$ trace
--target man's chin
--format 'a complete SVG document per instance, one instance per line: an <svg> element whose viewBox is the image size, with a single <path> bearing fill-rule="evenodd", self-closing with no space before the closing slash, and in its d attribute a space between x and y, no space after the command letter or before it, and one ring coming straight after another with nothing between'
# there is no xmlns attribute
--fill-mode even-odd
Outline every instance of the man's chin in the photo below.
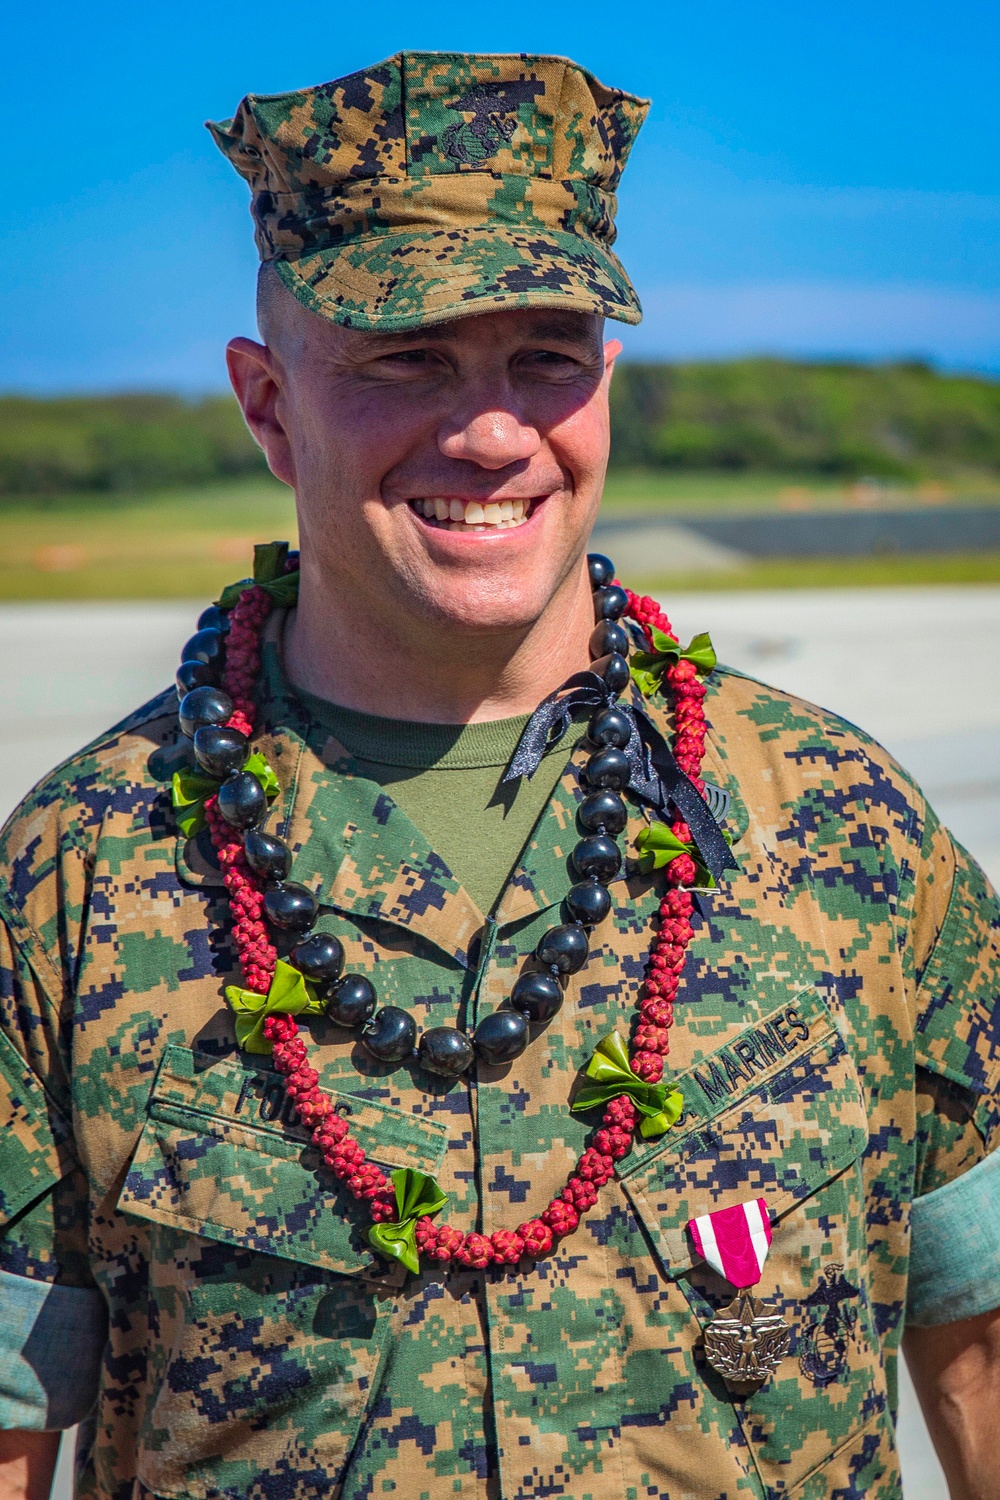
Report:
<svg viewBox="0 0 1000 1500"><path fill-rule="evenodd" d="M439 625L444 623L457 634L465 634L471 638L487 636L518 636L529 632L550 606L558 585L547 569L512 578L501 573L472 571L448 578L444 587L431 587L424 592L422 603L427 619Z"/></svg>
<svg viewBox="0 0 1000 1500"><path fill-rule="evenodd" d="M585 536L567 537L560 526L550 535L543 506L521 526L510 530L471 533L424 528L412 577L432 615L474 635L527 631L541 618L579 565L585 546Z"/></svg>

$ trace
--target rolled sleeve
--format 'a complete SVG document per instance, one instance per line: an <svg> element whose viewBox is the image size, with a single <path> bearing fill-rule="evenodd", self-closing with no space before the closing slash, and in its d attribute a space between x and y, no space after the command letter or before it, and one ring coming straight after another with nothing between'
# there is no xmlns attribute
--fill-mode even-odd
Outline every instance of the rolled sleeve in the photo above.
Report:
<svg viewBox="0 0 1000 1500"><path fill-rule="evenodd" d="M101 1362L107 1334L106 1308L100 1293L90 1288L64 1287L0 1271L0 1429L59 1430L69 1428L84 1418L96 1401Z"/></svg>
<svg viewBox="0 0 1000 1500"><path fill-rule="evenodd" d="M906 1315L908 1324L925 1327L966 1319L1000 1307L1000 1151L994 1151L958 1178L915 1200L912 1207L912 1234L909 1284Z"/></svg>

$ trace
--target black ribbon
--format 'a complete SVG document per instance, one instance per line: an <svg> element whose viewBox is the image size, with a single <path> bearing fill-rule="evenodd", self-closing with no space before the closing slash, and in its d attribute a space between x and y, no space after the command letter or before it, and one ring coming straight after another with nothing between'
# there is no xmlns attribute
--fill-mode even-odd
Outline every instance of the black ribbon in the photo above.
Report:
<svg viewBox="0 0 1000 1500"><path fill-rule="evenodd" d="M576 673L539 705L524 730L503 779L504 784L525 776L531 780L546 750L558 744L569 730L575 711L586 709L592 713L604 708L616 707L628 720L631 733L624 751L630 766L629 789L666 822L671 807L687 823L702 863L717 882L726 868L739 869L720 828L694 784L680 768L667 743L640 703L618 701L601 677L591 671Z"/></svg>

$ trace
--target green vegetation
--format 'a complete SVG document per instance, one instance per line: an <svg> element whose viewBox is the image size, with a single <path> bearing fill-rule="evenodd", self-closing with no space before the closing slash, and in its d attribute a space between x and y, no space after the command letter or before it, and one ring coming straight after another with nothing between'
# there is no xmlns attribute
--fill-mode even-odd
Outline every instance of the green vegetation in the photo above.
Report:
<svg viewBox="0 0 1000 1500"><path fill-rule="evenodd" d="M944 376L918 364L867 366L754 359L724 363L620 364L612 386L612 491L641 489L643 500L680 485L690 503L693 486L716 488L755 476L762 489L796 478L822 491L862 477L996 487L1000 482L1000 383L968 376ZM266 467L230 396L216 396L196 401L154 394L46 399L0 397L0 500L5 509L24 496L49 506L68 494L125 501L152 491L266 474Z"/></svg>
<svg viewBox="0 0 1000 1500"><path fill-rule="evenodd" d="M119 396L71 397L43 400L17 396L0 397L0 498L29 495L43 497L74 492L96 495L140 492L266 472L263 458L246 429L234 399L222 395L191 403L170 395L128 394Z"/></svg>
<svg viewBox="0 0 1000 1500"><path fill-rule="evenodd" d="M847 478L867 476L910 480L951 475L963 470L1000 475L1000 383L969 376L944 376L919 363L887 365L803 364L771 359L749 359L729 362L668 365L621 363L612 384L612 463L615 468L672 471L770 472Z"/></svg>

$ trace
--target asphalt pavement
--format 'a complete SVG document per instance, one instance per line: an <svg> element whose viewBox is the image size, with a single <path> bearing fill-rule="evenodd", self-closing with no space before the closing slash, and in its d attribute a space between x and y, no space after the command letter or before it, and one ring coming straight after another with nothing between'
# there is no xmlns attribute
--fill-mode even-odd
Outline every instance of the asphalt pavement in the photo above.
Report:
<svg viewBox="0 0 1000 1500"><path fill-rule="evenodd" d="M763 511L701 509L688 513L673 511L668 518L645 513L603 512L595 530L595 541L615 558L623 572L635 532L642 532L646 549L638 572L647 576L682 572L686 564L675 553L679 535L721 547L746 560L767 558L868 557L884 555L972 553L1000 548L1000 504L981 504L908 507L904 506Z"/></svg>
<svg viewBox="0 0 1000 1500"><path fill-rule="evenodd" d="M942 819L998 882L1000 876L1000 587L677 594L663 601L682 638L708 628L724 662L838 712L877 737L920 781ZM192 629L201 605L185 601L173 603L0 606L0 746L5 772L0 788L0 817L5 817L42 774L170 682L181 644ZM899 1432L906 1500L946 1500L947 1491L907 1380L903 1379ZM68 1452L64 1452L53 1494L63 1500L70 1495Z"/></svg>

